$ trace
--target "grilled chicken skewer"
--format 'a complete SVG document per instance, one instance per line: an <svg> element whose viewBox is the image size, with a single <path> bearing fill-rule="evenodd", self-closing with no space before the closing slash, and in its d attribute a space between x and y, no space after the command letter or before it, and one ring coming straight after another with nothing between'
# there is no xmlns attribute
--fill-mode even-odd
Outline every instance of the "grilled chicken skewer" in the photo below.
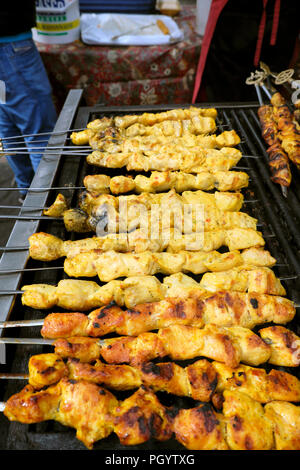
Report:
<svg viewBox="0 0 300 470"><path fill-rule="evenodd" d="M73 257L80 253L85 253L95 249L103 251L134 252L139 253L147 251L156 252L161 252L165 250L172 253L177 253L183 250L190 251L202 251L207 253L218 249L223 246L227 246L229 251L244 250L252 248L263 247L265 242L261 234L255 230L236 228L231 230L217 230L208 232L204 232L203 236L198 237L197 234L186 234L182 235L178 230L172 229L165 231L153 238L149 238L143 230L139 229L127 234L123 233L119 234L109 234L103 237L95 237L78 240L64 241L53 235L42 232L33 234L29 238L29 253L32 258L44 261L49 261L58 259L65 256L69 258Z"/></svg>
<svg viewBox="0 0 300 470"><path fill-rule="evenodd" d="M294 120L294 118L287 105L285 100L280 93L275 93L271 99L271 103L273 106L273 114L278 130L277 134L280 141L283 149L287 154L290 160L300 169L300 128Z"/></svg>
<svg viewBox="0 0 300 470"><path fill-rule="evenodd" d="M45 309L52 308L56 305L70 310L87 310L107 304L113 301L119 305L131 308L141 303L158 301L168 297L176 297L182 299L192 295L203 298L213 295L207 289L210 283L209 279L205 278L205 290L199 284L188 276L181 273L177 273L164 278L161 283L155 276L134 276L128 277L123 280L113 280L101 286L93 281L70 279L64 279L58 282L57 286L46 284L38 284L26 285L22 287L22 303L28 306ZM240 279L236 272L231 276L230 283L231 288L237 290L232 292L234 296L242 295L241 291L248 290L249 295L258 291L280 292L285 293L284 289L271 270L263 272L262 267L261 270L245 273L245 277ZM216 292L216 287L229 284L226 280L221 281L216 274L216 278L211 283L211 291ZM272 287L268 287L268 283L272 283ZM261 274L256 278L257 272Z"/></svg>
<svg viewBox="0 0 300 470"><path fill-rule="evenodd" d="M109 135L113 138L120 137L134 137L139 135L164 136L168 136L179 137L185 134L208 134L214 132L216 129L215 119L218 113L212 108L207 111L194 109L186 110L172 110L167 113L159 113L153 114L149 120L145 113L143 118L131 116L110 118L105 117L101 119L97 119L88 123L87 129L79 132L74 131L71 135L72 142L76 145L85 145L90 143L90 139L96 136L101 138L105 135ZM130 120L131 124L127 125Z"/></svg>
<svg viewBox="0 0 300 470"><path fill-rule="evenodd" d="M257 220L244 213L239 211L243 202L243 196L239 193L222 193L208 194L201 191L183 192L181 196L172 190L167 193L141 193L140 195L122 196L117 197L105 194L94 196L89 193L81 194L80 209L69 209L65 198L59 194L52 206L43 212L47 216L63 217L67 231L86 232L99 230L99 224L105 228L106 232L129 232L140 227L151 230L175 228L182 230L186 233L212 230L220 228L224 229L237 227L257 229Z"/></svg>
<svg viewBox="0 0 300 470"><path fill-rule="evenodd" d="M289 160L287 155L281 146L281 143L278 137L277 126L274 117L273 109L271 105L260 106L258 114L262 128L262 135L268 146L267 152L269 156L269 166L271 173L271 180L276 183L286 187L290 186L292 177L289 164Z"/></svg>
<svg viewBox="0 0 300 470"><path fill-rule="evenodd" d="M196 175L188 173L167 171L161 172L153 171L149 177L141 175L138 175L133 178L126 176L120 175L113 177L104 174L94 175L88 175L84 178L83 183L87 190L93 194L110 193L118 195L132 191L137 193L148 192L155 193L175 189L177 193L190 190L203 190L207 191L215 189L221 192L230 191L237 191L248 186L249 178L247 173L239 171L213 171L201 172Z"/></svg>
<svg viewBox="0 0 300 470"><path fill-rule="evenodd" d="M96 150L87 156L87 164L109 168L121 168L126 167L127 171L181 171L189 173L199 173L212 170L217 171L228 171L238 163L242 157L242 153L235 148L225 147L219 150L215 149L205 149L191 150L187 149L180 151L172 151L166 146L158 151L137 152L125 153L107 153Z"/></svg>
<svg viewBox="0 0 300 470"><path fill-rule="evenodd" d="M200 296L190 295L186 298L167 298L163 301L153 302L138 305L133 309L128 309L124 311L114 304L110 304L93 311L87 316L82 313L77 312L51 313L43 319L0 323L1 328L32 326L43 326L41 333L44 338L55 338L79 336L87 336L100 337L110 333L117 333L123 335L135 336L143 332L169 326L173 324L180 324L194 326L201 328L206 324L212 323L224 327L239 326L252 329L257 325L272 322L279 324L285 324L294 319L295 313L295 308L292 302L283 298L256 294L252 295L229 292L220 292L212 295ZM291 337L287 333L284 338L292 344ZM281 339L270 338L274 344ZM273 330L280 333L280 328Z"/></svg>
<svg viewBox="0 0 300 470"><path fill-rule="evenodd" d="M122 135L119 131L109 128L106 131L93 133L89 129L90 137L88 138L90 147L86 146L78 146L73 148L91 148L94 150L98 150L109 153L120 153L137 152L158 151L166 145L171 149L182 151L185 149L193 150L204 149L220 149L224 147L234 147L240 144L241 140L234 130L229 131L225 131L218 135L214 134L208 135L198 135L186 133L181 136L149 135L138 135L130 137ZM74 136L76 140L85 138L85 132Z"/></svg>
<svg viewBox="0 0 300 470"><path fill-rule="evenodd" d="M69 358L66 363L59 355L53 353L33 355L29 360L28 367L28 375L23 374L23 379L28 379L30 384L36 389L40 389L58 382L61 378L66 377L77 380L85 380L107 386L108 388L118 390L128 390L145 385L150 387L155 391L164 391L180 396L186 396L203 401L218 400L218 396L213 396L227 390L239 390L261 403L265 403L276 399L294 401L300 401L300 382L295 376L278 370L272 370L268 373L264 370L240 364L237 368L232 368L220 362L210 362L205 359L201 359L185 367L180 366L173 362L155 363L149 362L133 365L123 365L106 364L97 359L94 364L84 363L76 359ZM268 362L272 364L296 367L300 361L300 345L295 351L287 341L284 345L275 342L271 347L271 356ZM293 333L280 326L275 326L260 330L261 337L279 337L283 338L286 333L296 341ZM7 377L3 373L3 378Z"/></svg>
<svg viewBox="0 0 300 470"><path fill-rule="evenodd" d="M133 395L121 402L110 392L94 384L84 381L75 381L64 378L59 382L45 390L35 391L29 384L20 392L12 396L5 404L4 414L10 420L25 423L33 423L54 419L65 425L76 429L76 437L91 449L96 440L103 439L115 431L122 445L136 445L145 442L151 437L164 441L170 439L174 433L177 440L186 447L193 450L202 449L299 449L299 408L287 402L275 401L264 406L239 391L224 391L223 414L215 412L209 404L201 405L195 408L177 411L164 407L153 392L145 387L140 387ZM243 423L242 429L237 431L235 421ZM191 431L197 428L197 434ZM288 436L285 435L288 425Z"/></svg>
<svg viewBox="0 0 300 470"><path fill-rule="evenodd" d="M151 135L138 135L129 137L125 135L122 135L122 131L110 127L103 131L93 131L90 128L84 132L73 134L71 139L76 143L77 148L91 148L95 150L101 150L109 153L156 150L165 145L175 146L179 149L186 148L191 149L195 148L218 149L225 147L234 147L241 143L240 138L234 130L229 131L225 131L218 135L214 134L207 135L203 134L197 135L189 133L185 133L181 136L176 136L172 135L166 136L161 134ZM80 140L85 140L86 145L80 145Z"/></svg>
<svg viewBox="0 0 300 470"><path fill-rule="evenodd" d="M103 340L87 337L69 337L65 339L61 338L53 342L57 354L63 358L74 357L84 362L93 362L101 357L108 363L122 363L137 364L168 356L174 360L184 360L191 359L201 356L223 362L231 367L237 367L240 362L255 366L267 362L271 356L272 346L268 345L257 335L247 328L237 327L222 327L212 324L205 325L202 329L184 325L174 324L168 327L158 330L158 333L146 332L136 336L122 336ZM3 339L4 344L11 342L11 338Z"/></svg>
<svg viewBox="0 0 300 470"><path fill-rule="evenodd" d="M93 277L98 276L100 281L107 282L123 277L143 276L154 275L159 273L168 274L185 273L202 274L208 271L219 272L204 275L199 284L183 276L193 287L209 291L224 290L245 291L278 295L286 295L285 290L271 269L264 267L257 267L249 262L244 262L244 258L247 258L247 253L243 254L237 251L225 253L212 252L208 253L181 251L177 253L154 253L150 252L136 253L120 253L112 251L100 253L97 249L86 253L81 253L71 258L64 259L64 271L71 277ZM264 260L259 258L258 263Z"/></svg>
<svg viewBox="0 0 300 470"><path fill-rule="evenodd" d="M115 304L107 305L93 311L87 316L83 313L76 312L52 313L38 323L43 325L41 332L42 336L48 338L55 338L75 336L87 336L100 337L113 332L123 335L135 336L143 332L165 327L174 324L178 324L196 326L200 328L207 324L212 323L225 327L238 326L251 329L258 325L270 322L285 324L292 320L295 315L295 307L291 301L282 297L254 294L245 294L230 292L219 292L214 294L198 295L189 295L185 298L174 298L168 297L164 300L136 305L133 309L122 310ZM9 327L11 322L4 322L1 327ZM60 281L62 289L64 288L64 281Z"/></svg>

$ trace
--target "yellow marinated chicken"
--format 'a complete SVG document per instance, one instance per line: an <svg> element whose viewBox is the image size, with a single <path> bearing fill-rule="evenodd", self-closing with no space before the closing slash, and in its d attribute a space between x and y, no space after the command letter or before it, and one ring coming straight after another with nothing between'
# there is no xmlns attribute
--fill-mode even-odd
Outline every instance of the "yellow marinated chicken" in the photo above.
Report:
<svg viewBox="0 0 300 470"><path fill-rule="evenodd" d="M48 309L56 306L72 310L80 310L84 311L108 304L113 301L120 305L125 305L129 308L143 302L156 301L160 300L164 298L164 291L162 285L156 277L152 276L144 276L143 278L139 277L134 277L128 278L123 281L112 281L100 287L96 282L80 280L68 279L64 279L58 282L57 286L42 284L35 284L23 286L24 293L22 296L22 303L33 308L39 308Z"/></svg>
<svg viewBox="0 0 300 470"><path fill-rule="evenodd" d="M40 389L58 382L65 376L73 380L83 380L105 386L114 390L130 390L145 385L155 391L164 391L179 396L185 396L202 401L207 402L212 400L218 410L223 404L218 402L219 398L225 390L240 391L261 403L267 403L276 400L288 400L294 402L300 401L300 383L296 376L275 369L268 373L263 369L244 365L240 365L236 368L231 368L223 363L201 359L185 367L180 366L173 362L144 362L135 366L124 364L107 364L98 359L93 365L70 357L66 363L60 356L54 353L34 355L29 359L28 376L29 384L36 389ZM50 366L52 371L47 372Z"/></svg>
<svg viewBox="0 0 300 470"><path fill-rule="evenodd" d="M196 251L188 251L182 250L177 253L161 252L155 253L148 251L140 253L121 253L114 251L101 252L101 250L94 249L89 251L85 251L66 258L64 266L66 271L70 276L77 277L93 277L98 275L100 279L106 282L119 277L125 277L143 275L153 275L159 272L170 274L180 272L191 272L195 274L199 274L209 271L225 271L241 265L241 269L246 269L251 266L251 270L255 266L272 266L275 262L268 252L260 248L250 248L241 252L236 250L230 252L220 253L217 251L208 252Z"/></svg>
<svg viewBox="0 0 300 470"><path fill-rule="evenodd" d="M100 253L96 250L88 252L79 254L72 258L67 258L64 263L64 270L71 277L99 277L100 281L107 282L123 277L142 276L154 275L159 273L168 274L178 274L178 279L185 284L189 283L191 287L190 292L201 290L205 291L214 292L221 290L229 290L241 292L252 292L285 296L286 292L280 281L271 269L264 267L259 268L243 264L243 258L238 251L221 254L217 252L206 253L182 251L178 253L156 253L146 252L138 254L111 251ZM213 272L204 274L200 282L192 282L183 272L189 272L196 274L201 274L207 271ZM227 271L215 272L222 270L227 264Z"/></svg>
<svg viewBox="0 0 300 470"><path fill-rule="evenodd" d="M228 171L237 164L242 157L241 152L234 148L224 147L219 150L215 149L205 149L201 148L192 151L187 149L181 152L174 151L170 151L167 145L158 151L137 152L126 153L122 152L112 154L99 151L93 151L87 158L87 162L92 165L110 168L120 168L125 167L129 171L149 171L153 170L162 171L183 171L189 173L200 173L203 171Z"/></svg>
<svg viewBox="0 0 300 470"><path fill-rule="evenodd" d="M116 195L129 192L134 192L138 193L147 192L153 193L167 191L174 188L177 193L189 190L203 190L208 191L214 189L222 192L229 191L237 191L248 186L249 178L248 174L244 172L234 171L209 171L196 174L166 171L162 172L153 171L149 177L142 175L138 175L133 178L128 176L120 175L111 178L107 175L88 175L84 178L83 183L87 190L94 195L109 193L116 194Z"/></svg>
<svg viewBox="0 0 300 470"><path fill-rule="evenodd" d="M239 211L243 203L242 193L218 192L211 194L200 191L184 191L180 196L173 189L166 193L143 193L139 195L121 196L116 197L111 195L105 194L94 196L90 193L82 194L80 204L80 209L70 209L59 213L59 205L62 198L60 194L46 214L56 213L63 216L65 225L68 231L84 232L97 230L98 224L102 224L107 232L129 232L136 228L141 227L157 230L162 230L174 227L187 233L191 231L198 232L204 228L205 231L211 230L232 228L236 226L244 228L256 228L257 220L245 213Z"/></svg>
<svg viewBox="0 0 300 470"><path fill-rule="evenodd" d="M58 194L54 202L49 208L44 210L43 213L44 215L54 217L62 217L65 211L69 210L68 204L66 199L62 194Z"/></svg>
<svg viewBox="0 0 300 470"><path fill-rule="evenodd" d="M221 290L232 290L242 292L251 292L264 293L285 296L286 292L279 279L277 279L273 271L269 268L263 267L253 269L253 266L248 266L242 265L226 271L210 273L205 273L201 279L199 285L202 289L214 292Z"/></svg>
<svg viewBox="0 0 300 470"><path fill-rule="evenodd" d="M253 295L230 292L220 292L209 296L207 295L189 296L185 298L172 298L168 297L161 301L140 304L131 309L123 310L115 304L106 305L93 311L88 315L77 312L51 313L45 317L41 333L43 337L54 339L64 337L84 336L99 337L112 333L123 335L136 336L144 332L166 327L175 324L189 325L201 328L206 324L214 323L219 326L229 327L238 326L251 329L258 325L270 322L285 324L292 320L295 314L295 309L291 301L280 297L257 294ZM286 354L290 353L291 346L273 342L271 346ZM289 335L289 330L285 329L285 335Z"/></svg>
<svg viewBox="0 0 300 470"><path fill-rule="evenodd" d="M57 354L53 353L46 353L44 354L34 355L30 357L28 365L29 380L29 384L36 389L40 389L46 386L57 383L62 378L68 375L68 367L64 362Z"/></svg>
<svg viewBox="0 0 300 470"><path fill-rule="evenodd" d="M157 301L161 300L166 297L185 298L191 295L211 295L208 289L204 289L192 278L180 272L164 278L162 283L155 276L147 275L134 276L128 277L123 280L112 280L107 283L100 286L95 282L82 280L70 279L62 279L56 286L45 284L38 284L26 285L22 287L23 292L22 299L23 304L36 308L51 308L57 305L63 308L69 308L72 310L85 310L107 304L113 301L120 305L124 305L129 308L142 303ZM257 290L263 290L264 283L258 279L257 284ZM275 285L279 289L278 280L273 279L274 285L272 292L275 292ZM237 294L241 289L241 285L237 279Z"/></svg>
<svg viewBox="0 0 300 470"><path fill-rule="evenodd" d="M172 120L179 121L189 119L194 117L205 116L215 118L217 117L217 110L214 108L199 108L191 106L191 107L184 109L179 108L177 109L172 109L164 112L152 113L145 113L134 115L116 116L114 119L114 125L118 128L126 128L136 123L138 123L149 126L152 126L157 123L160 123L166 120Z"/></svg>
<svg viewBox="0 0 300 470"><path fill-rule="evenodd" d="M125 364L105 364L98 359L94 365L86 363L80 362L74 359L69 359L67 363L69 377L76 380L85 380L106 386L110 389L119 390L128 390L137 388L143 385L148 387L155 391L164 391L179 396L186 396L197 400L206 401L210 401L215 389L217 381L217 375L213 367L209 361L205 359L201 359L186 367L182 367L173 362L156 363L150 362L143 363L136 367ZM49 381L48 386L52 383Z"/></svg>
<svg viewBox="0 0 300 470"><path fill-rule="evenodd" d="M257 401L261 403L267 403L276 400L284 400L292 402L300 402L300 382L297 377L289 373L280 370L272 369L269 373L263 368L254 368L247 365L241 364L237 368L232 368L223 363L214 361L213 366L218 375L218 380L216 388L216 397L213 397L213 402L218 404L218 394L228 390L234 392L239 391Z"/></svg>
<svg viewBox="0 0 300 470"><path fill-rule="evenodd" d="M277 450L300 450L300 407L287 402L278 401L274 401L267 404L264 409L265 415L273 425L275 442L275 446Z"/></svg>
<svg viewBox="0 0 300 470"><path fill-rule="evenodd" d="M200 356L222 362L231 367L237 367L240 362L255 366L267 362L271 354L271 346L266 344L261 338L248 328L238 327L223 327L212 324L208 324L201 328L186 325L174 324L165 328L159 329L157 333L144 332L137 336L121 336L98 341L98 349L93 349L87 353L90 348L83 343L82 347L77 346L72 353L70 349L78 341L92 338L77 337L66 338L70 345L65 348L62 338L54 342L55 353L63 358L75 356L83 362L87 357L91 360L91 353L97 355L92 358L95 360L102 356L107 363L129 363L135 365L161 357L168 357L173 360L182 360L193 359Z"/></svg>
<svg viewBox="0 0 300 470"><path fill-rule="evenodd" d="M226 429L226 440L230 448L234 450L269 450L274 448L273 424L268 419L265 413L262 405L241 392L224 390L224 395L223 412Z"/></svg>
<svg viewBox="0 0 300 470"><path fill-rule="evenodd" d="M34 423L52 419L76 429L76 437L91 449L96 440L103 439L114 431L123 445L135 445L143 443L153 437L158 440L163 441L171 438L173 433L178 441L189 450L223 450L227 449L238 450L269 450L274 449L299 450L299 407L286 402L274 402L263 406L241 392L224 391L223 412L217 413L210 404L202 404L194 408L177 410L163 406L151 390L143 386L122 402L118 401L112 393L97 385L84 381L69 380L64 377L59 383L44 390L36 391L29 385L6 401L4 413L9 420L27 423Z"/></svg>
<svg viewBox="0 0 300 470"><path fill-rule="evenodd" d="M265 243L260 233L250 229L235 228L231 230L220 230L205 232L203 237L199 238L192 234L183 235L178 231L174 229L162 233L160 237L150 239L143 230L138 229L128 234L123 233L119 234L109 234L103 237L95 237L78 240L74 240L64 241L53 235L43 232L35 233L29 237L29 250L31 258L46 261L51 261L65 256L71 258L81 253L85 253L93 250L127 252L132 251L138 253L147 251L156 252L161 252L165 250L171 253L177 253L183 250L190 251L203 251L207 253L218 249L223 246L227 246L231 252L237 250L253 250L247 252L247 258L243 255L246 264L250 264L264 266L271 266L276 262L267 251L262 252L262 248Z"/></svg>
<svg viewBox="0 0 300 470"><path fill-rule="evenodd" d="M152 437L160 441L165 441L171 438L173 432L172 423L172 419L166 408L160 403L155 394L145 387L141 387L132 395L118 405L114 411L114 431L117 435L122 445L137 445L146 442Z"/></svg>
<svg viewBox="0 0 300 470"><path fill-rule="evenodd" d="M181 120L182 121L168 119L154 124L150 126L137 122L129 126L122 131L122 135L129 137L134 137L138 135L145 136L154 135L158 135L179 137L185 134L208 134L216 131L216 127L215 118L208 116L191 116L190 118Z"/></svg>
<svg viewBox="0 0 300 470"><path fill-rule="evenodd" d="M270 363L276 365L281 365L287 367L292 367L299 366L300 362L300 338L293 332L277 325L269 327L260 330L259 333L260 335L267 344L270 344L275 347L269 360Z"/></svg>
<svg viewBox="0 0 300 470"><path fill-rule="evenodd" d="M110 132L90 134L89 143L92 149L114 154L119 153L146 152L149 151L160 151L162 147L168 145L169 149L173 151L176 149L179 151L186 149L193 150L201 148L206 149L220 149L223 147L234 147L240 143L240 139L234 130L230 131L226 131L218 135L214 134L206 135L203 134L199 135L188 133L178 137L177 136L153 135L143 136L139 135L132 137L123 136L120 132Z"/></svg>
<svg viewBox="0 0 300 470"><path fill-rule="evenodd" d="M177 210L185 204L203 204L206 209L217 209L223 211L229 211L238 212L242 207L244 198L242 193L238 192L222 192L208 193L201 190L191 191L183 191L182 194L178 194L173 187L170 191L157 194L148 192L142 193L138 195L132 195L116 196L105 194L95 196L91 193L87 192L81 195L80 208L90 214L93 208L101 207L103 204L111 206L117 210L126 204L128 208L132 205L143 204L148 211L152 205L162 205L175 208Z"/></svg>
<svg viewBox="0 0 300 470"><path fill-rule="evenodd" d="M190 450L230 450L225 438L226 434L226 429L223 423L222 415L216 412L210 404L202 404L195 408L185 409L180 409L174 420L173 428L174 430L176 439L185 447Z"/></svg>
<svg viewBox="0 0 300 470"><path fill-rule="evenodd" d="M36 391L29 385L27 386L18 394L13 395L7 402L4 412L5 416L12 421L17 420L23 423L35 423L50 419L55 420L66 426L72 427L76 429L76 437L85 444L88 448L92 448L93 443L98 440L107 437L113 430L113 413L118 404L117 400L111 393L95 384L82 381L78 382L63 378L59 383L44 390Z"/></svg>
<svg viewBox="0 0 300 470"><path fill-rule="evenodd" d="M268 345L257 335L247 328L239 327L223 327L212 324L208 324L201 328L175 323L170 326L158 330L158 333L145 332L135 336L121 336L100 341L89 337L71 337L57 339L54 343L55 353L64 358L76 358L83 362L93 362L101 356L108 363L127 363L135 365L167 356L174 360L185 360L203 356L207 358L222 362L231 367L237 367L240 362L255 366L265 363L271 355L272 346Z"/></svg>

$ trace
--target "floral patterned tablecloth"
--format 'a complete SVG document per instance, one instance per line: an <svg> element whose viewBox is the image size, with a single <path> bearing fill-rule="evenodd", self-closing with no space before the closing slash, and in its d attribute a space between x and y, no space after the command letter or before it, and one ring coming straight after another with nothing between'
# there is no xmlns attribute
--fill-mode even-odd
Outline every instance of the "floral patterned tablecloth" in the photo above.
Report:
<svg viewBox="0 0 300 470"><path fill-rule="evenodd" d="M201 47L201 38L195 32L195 7L191 5L185 5L175 20L184 33L184 40L175 44L158 46L133 46L129 47L109 46L92 46L86 45L79 41L64 45L48 45L36 43L40 52L48 73L53 89L54 97L59 110L62 105L69 90L73 88L83 88L86 104L90 106L100 103L108 105L132 105L147 104L186 103L191 102L196 69Z"/></svg>

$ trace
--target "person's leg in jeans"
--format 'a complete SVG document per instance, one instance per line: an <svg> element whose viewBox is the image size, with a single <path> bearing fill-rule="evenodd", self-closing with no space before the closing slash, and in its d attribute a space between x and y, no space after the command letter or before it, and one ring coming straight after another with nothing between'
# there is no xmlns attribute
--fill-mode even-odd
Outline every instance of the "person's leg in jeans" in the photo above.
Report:
<svg viewBox="0 0 300 470"><path fill-rule="evenodd" d="M1 136L7 136L5 126L2 128L4 113L6 113L22 135L47 132L51 133L55 124L56 118L56 114L51 95L51 88L43 63L34 43L32 40L12 42L0 48L0 79L4 80L6 84L6 103L0 106L0 128ZM46 144L39 141L47 139L47 135L29 137L24 139L28 147L30 160L15 160L20 157L14 157L14 164L18 166L19 172L23 172L24 176L29 174L29 170L24 171L24 163L28 169L30 161L31 170L36 171L43 152L39 150L34 151L34 147L46 146ZM31 153L29 149L33 149Z"/></svg>
<svg viewBox="0 0 300 470"><path fill-rule="evenodd" d="M6 158L14 174L17 186L20 190L21 195L25 197L26 191L21 189L29 187L34 174L34 169L33 169L29 155L24 154L24 155L19 154L15 155L7 155ZM0 127L1 135L7 137L21 136L19 130L11 120L8 112L6 112L5 108L0 106ZM5 149L9 150L10 147L23 147L26 152L26 147L24 141L19 138L18 139L4 140L3 143Z"/></svg>

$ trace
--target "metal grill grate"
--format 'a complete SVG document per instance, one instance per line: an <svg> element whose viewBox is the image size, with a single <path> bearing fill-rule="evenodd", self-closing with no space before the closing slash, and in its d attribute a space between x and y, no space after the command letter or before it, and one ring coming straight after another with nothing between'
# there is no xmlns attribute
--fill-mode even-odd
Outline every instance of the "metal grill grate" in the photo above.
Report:
<svg viewBox="0 0 300 470"><path fill-rule="evenodd" d="M266 247L277 260L278 266L273 267L276 275L282 277L291 277L300 275L300 212L299 208L300 194L300 176L293 167L293 181L288 193L288 197L284 198L279 187L272 183L269 176L268 159L264 144L261 138L259 122L257 116L258 103L226 104L210 104L218 109L218 125L219 131L235 129L242 139L240 149L244 155L258 155L260 159L242 158L237 167L247 171L250 177L249 187L243 190L246 199L252 201L241 209L257 218L263 225L261 229L266 242ZM50 422L27 426L19 423L10 423L0 415L0 449L84 449L83 445L75 438L75 432L56 423ZM69 99L68 106L69 117L76 115L75 119L69 118L68 128L83 128L91 120L105 116L135 113L166 111L177 106L111 107L96 106L92 107L81 107L77 110L78 100L71 103ZM74 185L81 186L83 177L87 174L102 172L113 176L123 172L119 170L100 169L87 165L84 157L63 156L57 166L55 176L50 182L53 186ZM52 350L44 346L22 346L8 345L7 350L7 364L0 366L0 372L14 372L27 371L27 363L31 355ZM2 288L16 288L20 285L42 282L55 284L65 276L62 270L30 271L21 275L2 276ZM47 314L43 311L37 311L22 306L19 297L13 298L0 299L1 320L35 319L42 318ZM31 231L45 231L64 239L82 238L82 236L66 233L62 223L54 221L42 221L30 226ZM0 399L4 400L21 388L24 383L15 381L0 381ZM171 440L164 443L150 441L133 449L184 449L177 441ZM166 405L175 404L180 407L194 406L195 402L187 398L179 398L158 392L159 399ZM300 277L282 282L287 291L288 298L299 303ZM5 331L5 336L38 337L40 328L36 327ZM95 444L94 449L123 449L115 435ZM25 267L32 268L54 266L64 262L59 260L51 263L43 263L29 259ZM27 256L26 252L19 259L15 251L10 259L14 267L24 267ZM77 206L79 191L65 191L66 196L71 198L71 206ZM9 244L19 245L13 238L20 236L21 224L17 222ZM50 191L43 200L46 206L55 199L56 191ZM300 330L297 317L287 326L300 335ZM34 183L36 187L46 185L37 177ZM0 262L0 269L7 268L7 259L4 265L3 258ZM121 399L129 395L124 392L116 394ZM297 374L293 368L283 368L289 372ZM65 107L61 113L67 112Z"/></svg>

